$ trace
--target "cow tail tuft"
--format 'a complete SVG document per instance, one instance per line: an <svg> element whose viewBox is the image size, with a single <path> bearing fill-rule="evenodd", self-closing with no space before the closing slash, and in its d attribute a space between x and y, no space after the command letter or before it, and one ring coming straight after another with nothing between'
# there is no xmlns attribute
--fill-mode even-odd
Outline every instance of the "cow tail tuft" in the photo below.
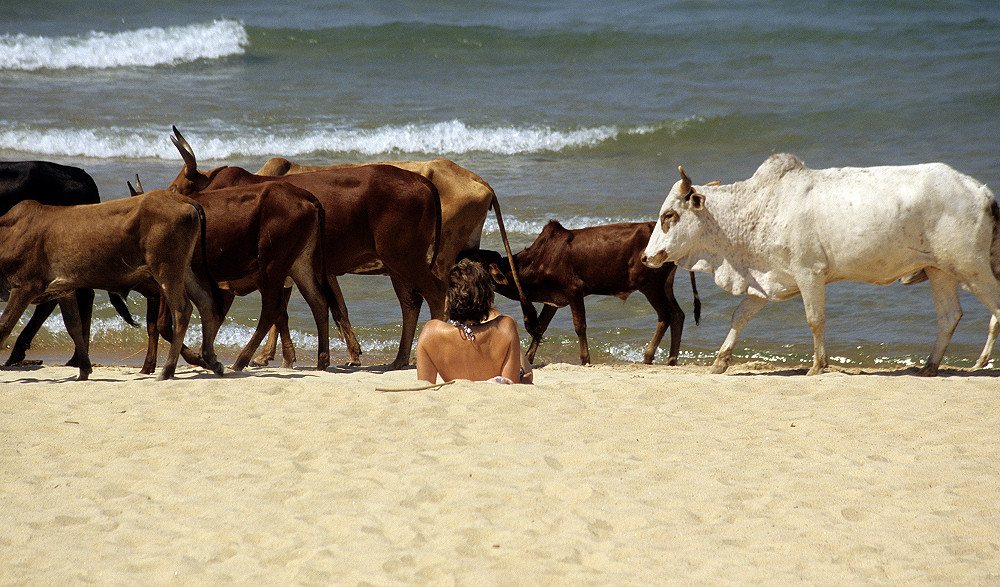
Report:
<svg viewBox="0 0 1000 587"><path fill-rule="evenodd" d="M694 316L696 325L700 324L701 310L701 302L696 283L695 275L695 271L690 271L690 278L693 296L694 308Z"/></svg>

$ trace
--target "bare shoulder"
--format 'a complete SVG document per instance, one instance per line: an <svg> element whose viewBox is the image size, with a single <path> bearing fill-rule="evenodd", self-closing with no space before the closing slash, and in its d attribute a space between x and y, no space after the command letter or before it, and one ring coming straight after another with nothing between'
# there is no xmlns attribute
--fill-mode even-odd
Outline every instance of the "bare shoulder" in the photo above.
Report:
<svg viewBox="0 0 1000 587"><path fill-rule="evenodd" d="M516 336L518 332L517 322L509 315L501 315L494 319L495 327L502 332L507 333L512 333Z"/></svg>
<svg viewBox="0 0 1000 587"><path fill-rule="evenodd" d="M449 326L446 322L436 319L432 319L427 321L421 331L421 337L432 336L436 336L446 330Z"/></svg>

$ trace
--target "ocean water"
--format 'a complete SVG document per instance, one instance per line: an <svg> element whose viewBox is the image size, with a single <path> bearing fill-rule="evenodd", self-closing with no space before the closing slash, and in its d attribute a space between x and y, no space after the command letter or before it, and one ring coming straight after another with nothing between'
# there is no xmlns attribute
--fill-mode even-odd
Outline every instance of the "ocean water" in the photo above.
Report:
<svg viewBox="0 0 1000 587"><path fill-rule="evenodd" d="M43 159L81 166L93 175L105 200L127 196L125 182L139 173L146 188L165 187L182 166L168 136L175 123L195 149L203 168L227 164L255 169L275 154L311 164L447 157L478 173L496 189L515 251L528 245L551 217L572 228L613 222L652 220L682 164L697 182L742 180L773 152L793 152L814 168L942 161L994 187L1000 185L997 153L1000 134L1000 9L995 2L710 1L698 0L617 3L493 0L410 2L173 2L1 2L0 8L0 160ZM900 366L921 363L934 341L935 314L928 287L842 283L827 287L828 349L835 363L850 366ZM637 362L656 322L654 312L640 295L626 300L592 297L587 300L590 350L595 362ZM340 280L368 364L390 361L398 341L400 312L387 278L346 276ZM767 306L747 327L737 349L738 360L763 360L796 366L810 362L812 342L799 299ZM676 294L687 315L681 360L707 364L725 336L737 299L716 287L708 274L697 275L704 307L701 325L694 325L687 275L677 278ZM106 361L140 364L145 334L117 318L100 294L93 343ZM985 338L989 314L971 295L962 293L964 315L945 359L952 365L972 365ZM255 295L239 300L219 338L220 354L232 358L250 335L259 309ZM568 308L558 313L537 356L539 361L577 361L578 347ZM291 307L301 363L313 361L316 337L304 303L296 296ZM65 352L70 343L57 316L48 322L32 353ZM500 249L495 217L488 217L483 246ZM346 359L343 343L334 339L334 361ZM501 302L502 309L519 317L518 304ZM130 302L137 317L145 311L135 294Z"/></svg>

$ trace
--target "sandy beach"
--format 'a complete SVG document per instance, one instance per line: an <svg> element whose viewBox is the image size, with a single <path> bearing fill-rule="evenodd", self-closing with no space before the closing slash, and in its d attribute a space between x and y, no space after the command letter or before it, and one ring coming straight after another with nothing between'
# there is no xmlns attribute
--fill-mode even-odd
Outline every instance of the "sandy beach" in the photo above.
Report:
<svg viewBox="0 0 1000 587"><path fill-rule="evenodd" d="M387 584L391 583L480 584L989 584L1000 581L1000 424L998 372L945 369L938 379L920 379L907 370L826 374L812 377L743 364L724 375L706 375L704 366L583 366L553 364L537 368L535 386L508 386L464 381L421 391L378 391L417 386L414 370L387 372L377 367L352 370L256 369L222 378L181 365L177 379L160 383L130 367L98 367L89 382L77 382L72 368L48 366L0 370L0 471L0 584Z"/></svg>

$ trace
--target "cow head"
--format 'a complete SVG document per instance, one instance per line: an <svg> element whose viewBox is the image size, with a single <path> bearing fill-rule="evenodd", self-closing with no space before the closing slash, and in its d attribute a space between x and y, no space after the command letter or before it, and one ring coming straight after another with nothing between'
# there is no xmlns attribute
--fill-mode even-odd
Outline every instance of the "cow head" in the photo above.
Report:
<svg viewBox="0 0 1000 587"><path fill-rule="evenodd" d="M519 300L519 295L514 283L510 263L506 257L498 252L485 249L466 250L460 254L458 260L468 258L481 264L488 272L492 279L496 293L513 300Z"/></svg>
<svg viewBox="0 0 1000 587"><path fill-rule="evenodd" d="M642 256L643 263L652 268L658 268L668 261L674 261L683 256L685 246L696 236L705 204L705 196L695 190L691 180L682 167L678 167L682 179L675 183L660 209L659 218L654 227L653 232Z"/></svg>
<svg viewBox="0 0 1000 587"><path fill-rule="evenodd" d="M172 126L174 135L170 137L172 142L181 155L184 161L184 165L181 171L172 183L168 186L167 190L184 195L190 195L207 189L215 175L225 167L217 168L206 173L197 169L197 162L193 150L175 126Z"/></svg>

